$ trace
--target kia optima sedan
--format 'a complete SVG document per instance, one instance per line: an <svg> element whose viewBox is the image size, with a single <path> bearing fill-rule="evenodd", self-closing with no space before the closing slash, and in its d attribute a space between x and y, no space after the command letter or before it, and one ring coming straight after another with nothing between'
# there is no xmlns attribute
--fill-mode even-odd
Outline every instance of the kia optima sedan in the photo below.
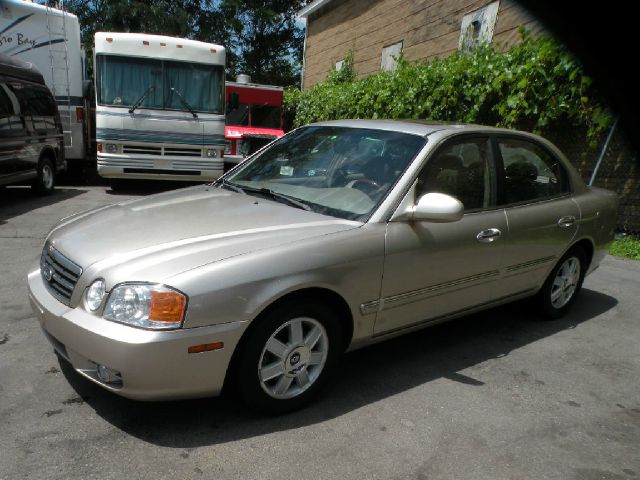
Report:
<svg viewBox="0 0 640 480"><path fill-rule="evenodd" d="M610 191L587 187L561 152L549 142L533 134L480 126L388 121L334 121L304 126L275 141L214 183L127 201L65 218L48 234L39 264L28 276L31 303L45 335L59 355L81 375L116 394L139 400L173 399L213 396L229 385L249 406L269 413L297 409L317 395L344 352L496 305L530 297L542 315L553 318L563 315L576 300L585 275L597 268L613 235L618 198Z"/></svg>

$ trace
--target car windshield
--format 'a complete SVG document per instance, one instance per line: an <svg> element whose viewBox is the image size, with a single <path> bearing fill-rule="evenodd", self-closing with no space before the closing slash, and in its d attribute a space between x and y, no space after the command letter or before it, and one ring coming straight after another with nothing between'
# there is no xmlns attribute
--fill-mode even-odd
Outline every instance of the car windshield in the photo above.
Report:
<svg viewBox="0 0 640 480"><path fill-rule="evenodd" d="M224 87L222 66L144 58L109 55L97 55L97 85L98 103L102 105L131 107L139 103L139 108L146 108L170 110L186 110L184 104L180 99L180 94L194 111L208 113L222 113Z"/></svg>
<svg viewBox="0 0 640 480"><path fill-rule="evenodd" d="M248 194L277 194L297 201L315 212L352 220L365 221L390 190L402 173L426 143L425 137L391 131L330 126L311 126L298 129L278 140L234 173L224 178L222 185L226 184L233 188L241 187Z"/></svg>

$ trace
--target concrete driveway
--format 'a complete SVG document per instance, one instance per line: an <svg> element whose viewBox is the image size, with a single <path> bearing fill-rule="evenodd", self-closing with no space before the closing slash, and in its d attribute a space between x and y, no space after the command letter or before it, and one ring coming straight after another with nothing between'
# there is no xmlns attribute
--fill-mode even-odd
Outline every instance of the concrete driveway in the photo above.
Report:
<svg viewBox="0 0 640 480"><path fill-rule="evenodd" d="M0 192L0 460L0 479L105 479L109 478L164 479L204 478L273 479L551 479L640 479L640 262L610 258L587 280L576 307L567 318L549 323L537 320L523 303L484 312L347 355L343 359L336 379L318 402L298 413L273 418L256 415L224 398L166 403L138 403L117 397L80 378L64 362L60 362L44 338L27 302L26 273L37 262L46 233L58 219L77 211L144 194L150 191L113 195L107 187L61 186L53 197L34 199L28 189L10 188Z"/></svg>

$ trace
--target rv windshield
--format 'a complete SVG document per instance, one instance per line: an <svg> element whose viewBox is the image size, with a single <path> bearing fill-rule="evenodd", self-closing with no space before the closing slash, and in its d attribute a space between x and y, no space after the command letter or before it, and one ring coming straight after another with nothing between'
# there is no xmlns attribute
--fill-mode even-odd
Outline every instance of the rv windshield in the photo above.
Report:
<svg viewBox="0 0 640 480"><path fill-rule="evenodd" d="M222 66L133 57L110 55L98 55L96 60L97 68L97 86L98 104L119 107L132 107L150 87L154 87L143 100L137 108L145 108L171 110L187 110L176 91L182 92L184 99L195 112L222 114L224 87Z"/></svg>

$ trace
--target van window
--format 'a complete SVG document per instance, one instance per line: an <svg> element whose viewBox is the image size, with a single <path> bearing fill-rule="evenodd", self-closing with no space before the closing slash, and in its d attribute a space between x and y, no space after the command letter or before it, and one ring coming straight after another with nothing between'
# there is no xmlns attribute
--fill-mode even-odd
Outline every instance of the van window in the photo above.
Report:
<svg viewBox="0 0 640 480"><path fill-rule="evenodd" d="M21 102L23 111L25 115L47 116L55 116L57 112L56 106L50 91L45 87L35 85L23 84L13 84L14 90L18 96Z"/></svg>
<svg viewBox="0 0 640 480"><path fill-rule="evenodd" d="M18 113L19 109L19 105L15 96L6 83L0 81L0 116L10 116Z"/></svg>

